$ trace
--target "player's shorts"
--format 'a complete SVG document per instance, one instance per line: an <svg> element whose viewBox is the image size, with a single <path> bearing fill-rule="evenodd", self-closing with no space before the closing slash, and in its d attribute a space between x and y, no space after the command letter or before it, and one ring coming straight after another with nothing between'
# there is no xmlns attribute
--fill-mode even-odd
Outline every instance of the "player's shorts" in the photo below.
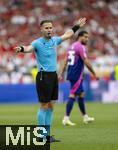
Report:
<svg viewBox="0 0 118 150"><path fill-rule="evenodd" d="M47 72L41 71L43 72L38 72L36 78L36 87L38 96L39 102L44 103L45 103L49 102L53 100L57 100L58 98L58 80L57 73L55 72Z"/></svg>
<svg viewBox="0 0 118 150"><path fill-rule="evenodd" d="M84 92L83 85L83 81L82 79L79 85L77 82L78 81L70 81L70 87L71 85L70 93L73 94L79 95L79 94Z"/></svg>

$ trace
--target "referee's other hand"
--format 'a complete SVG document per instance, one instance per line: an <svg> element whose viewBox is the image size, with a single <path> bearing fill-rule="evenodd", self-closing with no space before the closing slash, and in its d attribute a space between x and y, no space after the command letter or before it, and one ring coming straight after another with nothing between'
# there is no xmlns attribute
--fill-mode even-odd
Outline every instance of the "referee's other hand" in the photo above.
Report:
<svg viewBox="0 0 118 150"><path fill-rule="evenodd" d="M21 51L21 47L19 46L15 47L14 48L14 49L16 53L20 53Z"/></svg>

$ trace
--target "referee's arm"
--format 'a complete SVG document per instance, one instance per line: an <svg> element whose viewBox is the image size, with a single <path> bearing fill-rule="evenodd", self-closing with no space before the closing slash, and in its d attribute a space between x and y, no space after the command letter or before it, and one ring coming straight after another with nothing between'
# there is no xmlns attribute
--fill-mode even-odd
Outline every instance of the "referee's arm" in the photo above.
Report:
<svg viewBox="0 0 118 150"><path fill-rule="evenodd" d="M17 52L15 53L21 53L19 52L26 53L30 53L34 51L34 49L32 45L27 45L29 46L18 46L13 49Z"/></svg>
<svg viewBox="0 0 118 150"><path fill-rule="evenodd" d="M83 26L86 22L86 18L80 18L77 22L72 28L73 29L70 29L64 33L61 37L62 41L64 41L71 38L78 29Z"/></svg>

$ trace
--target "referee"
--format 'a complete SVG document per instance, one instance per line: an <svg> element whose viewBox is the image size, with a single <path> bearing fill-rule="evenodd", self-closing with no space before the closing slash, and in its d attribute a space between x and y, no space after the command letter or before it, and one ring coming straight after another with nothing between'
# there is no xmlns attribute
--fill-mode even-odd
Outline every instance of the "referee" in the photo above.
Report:
<svg viewBox="0 0 118 150"><path fill-rule="evenodd" d="M58 98L58 79L56 71L57 71L57 55L56 50L57 46L63 42L64 41L71 38L78 29L86 23L86 18L80 18L74 26L63 34L62 36L52 36L53 32L53 22L50 20L43 20L40 24L40 29L42 36L39 38L33 41L30 45L26 46L18 46L14 48L17 53L27 53L34 52L36 57L37 62L38 72L36 78L36 86L38 97L40 104L40 109L38 110L37 117L38 125L48 125L50 126L51 124L53 112L53 101L57 100ZM49 142L56 142L59 140L57 140L53 137L48 135L48 138Z"/></svg>

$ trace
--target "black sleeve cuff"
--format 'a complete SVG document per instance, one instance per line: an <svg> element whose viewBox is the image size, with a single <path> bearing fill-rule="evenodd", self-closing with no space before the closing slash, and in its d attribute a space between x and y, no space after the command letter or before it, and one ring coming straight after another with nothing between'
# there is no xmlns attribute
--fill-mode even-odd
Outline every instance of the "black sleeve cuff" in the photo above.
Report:
<svg viewBox="0 0 118 150"><path fill-rule="evenodd" d="M81 27L78 25L74 25L72 28L72 29L74 33Z"/></svg>

